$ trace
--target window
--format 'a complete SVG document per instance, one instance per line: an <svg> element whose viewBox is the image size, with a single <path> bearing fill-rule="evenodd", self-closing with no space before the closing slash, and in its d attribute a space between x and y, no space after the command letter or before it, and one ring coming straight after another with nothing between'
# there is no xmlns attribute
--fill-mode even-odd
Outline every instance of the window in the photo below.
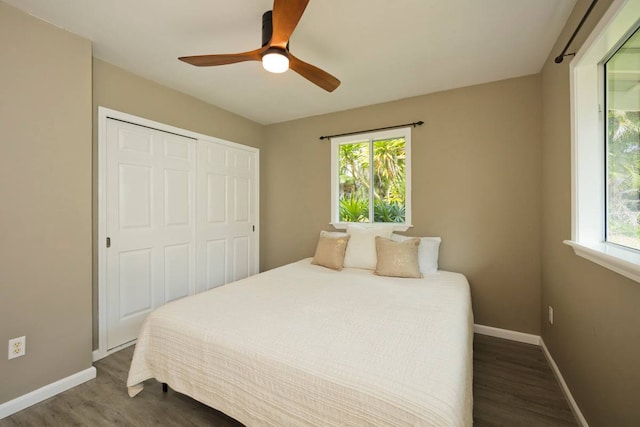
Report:
<svg viewBox="0 0 640 427"><path fill-rule="evenodd" d="M606 153L607 182L606 189L606 241L635 249L640 251L640 42L640 31L636 31L604 64L605 99Z"/></svg>
<svg viewBox="0 0 640 427"><path fill-rule="evenodd" d="M345 228L348 223L397 223L397 230L405 230L410 226L411 210L410 158L411 148L411 127L342 137L332 139L332 224L337 228Z"/></svg>
<svg viewBox="0 0 640 427"><path fill-rule="evenodd" d="M640 185L640 144L637 127L640 93L640 79L637 29L639 25L640 0L614 0L612 4L578 52L570 64L572 120L572 238L564 243L573 247L576 254L640 283L640 210L638 192Z"/></svg>

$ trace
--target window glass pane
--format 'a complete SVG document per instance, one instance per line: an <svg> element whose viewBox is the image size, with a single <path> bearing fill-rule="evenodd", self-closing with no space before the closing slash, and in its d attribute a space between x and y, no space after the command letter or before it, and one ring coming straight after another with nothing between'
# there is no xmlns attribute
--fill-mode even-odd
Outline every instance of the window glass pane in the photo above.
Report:
<svg viewBox="0 0 640 427"><path fill-rule="evenodd" d="M634 35L617 51L605 65L606 83L607 147L607 224L606 231L607 241L640 250L640 74L640 32L636 31Z"/></svg>
<svg viewBox="0 0 640 427"><path fill-rule="evenodd" d="M339 218L340 222L369 222L370 168L369 170L370 158L369 141L339 145L338 157L339 167Z"/></svg>
<svg viewBox="0 0 640 427"><path fill-rule="evenodd" d="M392 139L376 140L373 144L374 148L373 159L373 186L374 208L374 222L386 222L405 223L405 185L406 181L405 166L405 138L400 138Z"/></svg>

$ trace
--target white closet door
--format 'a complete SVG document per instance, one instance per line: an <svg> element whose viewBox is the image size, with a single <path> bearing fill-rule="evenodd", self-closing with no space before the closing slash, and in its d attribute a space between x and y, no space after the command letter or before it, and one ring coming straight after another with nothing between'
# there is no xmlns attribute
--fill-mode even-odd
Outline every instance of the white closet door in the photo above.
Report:
<svg viewBox="0 0 640 427"><path fill-rule="evenodd" d="M258 170L256 153L226 144L200 141L198 145L198 231L197 238L198 268L197 293L257 273L257 233L255 229L257 222L257 176Z"/></svg>
<svg viewBox="0 0 640 427"><path fill-rule="evenodd" d="M106 228L110 243L107 253L107 348L111 349L135 339L146 315L155 308L169 301L195 293L195 258L196 140L112 119L107 120L107 144L106 199L107 209Z"/></svg>

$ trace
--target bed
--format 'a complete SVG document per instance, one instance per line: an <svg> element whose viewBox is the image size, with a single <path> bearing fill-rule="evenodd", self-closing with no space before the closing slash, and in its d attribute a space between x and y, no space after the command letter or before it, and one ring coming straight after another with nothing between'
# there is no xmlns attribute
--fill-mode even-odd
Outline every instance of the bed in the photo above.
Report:
<svg viewBox="0 0 640 427"><path fill-rule="evenodd" d="M312 264L309 258L196 295L167 304L148 316L139 334L127 382L129 395L133 397L143 390L143 381L153 378L250 426L305 426L385 425L472 426L472 353L473 319L468 281L462 274L440 271L418 279L381 277L368 270L349 268L336 271Z"/></svg>

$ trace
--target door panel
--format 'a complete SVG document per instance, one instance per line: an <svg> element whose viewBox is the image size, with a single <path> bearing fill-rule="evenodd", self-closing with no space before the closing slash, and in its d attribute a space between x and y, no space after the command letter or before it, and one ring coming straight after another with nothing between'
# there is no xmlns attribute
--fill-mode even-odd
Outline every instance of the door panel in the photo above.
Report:
<svg viewBox="0 0 640 427"><path fill-rule="evenodd" d="M248 177L236 177L234 181L235 183L235 193L234 195L235 207L234 211L236 223L247 223L251 217L250 207L251 209L250 199L251 195L250 188L251 183Z"/></svg>
<svg viewBox="0 0 640 427"><path fill-rule="evenodd" d="M241 237L235 237L233 240L234 255L233 262L233 280L239 280L249 276L250 252L250 242L248 237L243 236Z"/></svg>
<svg viewBox="0 0 640 427"><path fill-rule="evenodd" d="M142 249L133 251L121 252L119 258L119 283L120 319L126 319L137 314L148 311L153 307L151 282L152 278L151 249Z"/></svg>
<svg viewBox="0 0 640 427"><path fill-rule="evenodd" d="M151 220L150 216L151 208L151 186L152 178L151 174L152 170L151 167L124 164L119 166L119 196L120 214L119 212L120 227L124 229L133 228L151 227Z"/></svg>
<svg viewBox="0 0 640 427"><path fill-rule="evenodd" d="M184 144L184 141L182 137L166 134L168 135L164 135L164 153L165 157L170 158L174 158L189 161L190 159L190 149L188 144Z"/></svg>
<svg viewBox="0 0 640 427"><path fill-rule="evenodd" d="M118 129L118 146L120 151L127 151L140 152L148 154L151 154L153 134L147 132L146 128L139 127L138 129L129 127L127 128L122 127Z"/></svg>
<svg viewBox="0 0 640 427"><path fill-rule="evenodd" d="M190 195L189 186L192 185L190 181L189 171L173 170L164 170L164 187L165 191L164 204L164 211L165 227L176 226L189 226L190 219L189 214L193 207L190 206Z"/></svg>
<svg viewBox="0 0 640 427"><path fill-rule="evenodd" d="M222 238L217 240L206 240L206 259L203 268L205 271L204 290L208 290L226 283L227 270L226 239Z"/></svg>
<svg viewBox="0 0 640 427"><path fill-rule="evenodd" d="M207 215L207 221L209 224L218 223L226 223L227 195L227 177L223 175L208 173L207 176L207 201L206 205Z"/></svg>
<svg viewBox="0 0 640 427"><path fill-rule="evenodd" d="M195 240L196 142L191 139L116 120L107 119L107 144L106 197L107 208L106 229L112 245L107 251L107 348L111 349L136 338L141 324L150 311L169 301L195 292Z"/></svg>
<svg viewBox="0 0 640 427"><path fill-rule="evenodd" d="M166 301L169 302L186 296L190 294L190 289L191 263L190 244L183 244L173 245L165 247L164 259L165 277L164 277Z"/></svg>
<svg viewBox="0 0 640 427"><path fill-rule="evenodd" d="M198 233L197 237L198 257L198 270L197 291L203 291L236 280L246 277L257 272L257 240L254 227L257 221L257 206L253 200L257 200L257 157L254 152L226 145L200 141L198 145L198 181L201 188L205 189L198 200Z"/></svg>

